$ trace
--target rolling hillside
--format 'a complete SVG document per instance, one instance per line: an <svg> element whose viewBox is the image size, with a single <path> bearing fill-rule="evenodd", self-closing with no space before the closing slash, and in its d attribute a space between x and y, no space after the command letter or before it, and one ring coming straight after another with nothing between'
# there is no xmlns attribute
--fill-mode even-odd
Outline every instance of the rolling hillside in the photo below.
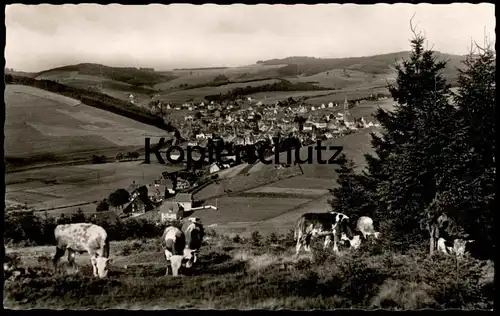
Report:
<svg viewBox="0 0 500 316"><path fill-rule="evenodd" d="M102 110L87 106L76 100L43 90L27 86L15 85L6 85L4 96L6 107L5 136L5 155L8 160L18 158L27 159L45 155L50 162L56 155L73 155L80 152L87 152L86 157L103 150L110 152L131 147L143 147L145 134L160 134L165 132L160 129Z"/></svg>
<svg viewBox="0 0 500 316"><path fill-rule="evenodd" d="M44 79L59 82L72 87L95 90L121 100L128 100L130 93L134 94L139 104L147 104L153 95L160 94L163 101L175 103L182 103L190 101L204 101L206 96L222 93L240 87L265 85L272 79L286 79L293 84L308 83L327 89L334 89L340 92L351 92L356 91L361 95L382 91L387 92L385 85L395 79L395 63L409 57L409 51L362 57L340 58L290 57L287 58L259 61L255 64L235 67L223 67L180 69L169 71L155 71L126 67L112 67L96 64L85 63L51 69L32 75L37 79ZM457 74L456 68L461 66L462 56L452 55L435 52L438 59L450 60L444 72L445 76L453 85Z"/></svg>

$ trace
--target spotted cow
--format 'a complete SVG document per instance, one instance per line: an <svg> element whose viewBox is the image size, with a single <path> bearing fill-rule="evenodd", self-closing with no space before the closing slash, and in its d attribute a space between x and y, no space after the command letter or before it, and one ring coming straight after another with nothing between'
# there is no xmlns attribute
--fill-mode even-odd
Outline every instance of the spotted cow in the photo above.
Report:
<svg viewBox="0 0 500 316"><path fill-rule="evenodd" d="M304 246L304 248L307 252L311 252L310 245L311 239L324 236L325 237L324 248L325 250L331 242L331 238L333 234L334 244L333 249L336 253L339 251L338 246L342 233L349 239L354 238L349 223L349 217L344 214L336 212L329 212L327 213L305 213L296 221L294 236L297 241L296 250L296 255L298 256L301 247Z"/></svg>
<svg viewBox="0 0 500 316"><path fill-rule="evenodd" d="M163 246L166 260L170 263L172 270L172 275L177 276L184 260L190 258L190 254L186 255L187 254L186 247L186 239L184 233L179 229L173 226L169 226L165 229L161 238L162 246ZM168 267L167 267L165 275L168 275Z"/></svg>
<svg viewBox="0 0 500 316"><path fill-rule="evenodd" d="M54 231L56 243L56 252L53 261L55 271L57 271L58 263L61 257L68 251L68 260L71 266L76 268L75 259L75 255L77 252L81 254L87 252L90 256L93 269L93 273L95 277L103 278L107 277L109 264L113 261L109 257L109 240L106 231L100 226L88 223L76 223L72 224L58 225Z"/></svg>
<svg viewBox="0 0 500 316"><path fill-rule="evenodd" d="M186 242L184 253L184 257L187 261L186 263L186 267L189 268L195 263L197 262L199 250L201 247L204 236L204 229L198 218L192 217L183 223L182 230L185 236Z"/></svg>

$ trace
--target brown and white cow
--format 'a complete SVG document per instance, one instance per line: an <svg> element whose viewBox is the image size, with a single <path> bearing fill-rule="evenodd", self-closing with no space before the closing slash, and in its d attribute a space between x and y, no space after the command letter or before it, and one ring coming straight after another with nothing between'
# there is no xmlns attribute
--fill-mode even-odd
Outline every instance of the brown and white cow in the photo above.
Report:
<svg viewBox="0 0 500 316"><path fill-rule="evenodd" d="M187 259L186 266L189 269L193 264L197 262L199 250L201 248L204 235L204 229L198 218L192 217L183 223L182 230L185 236L186 242L184 253L184 258Z"/></svg>
<svg viewBox="0 0 500 316"><path fill-rule="evenodd" d="M109 257L109 240L106 231L100 226L88 223L77 223L73 224L58 225L54 231L56 243L56 252L53 260L54 268L57 272L57 266L60 259L68 250L68 260L71 266L76 268L75 259L76 252L81 254L85 252L89 253L93 270L94 276L101 278L107 277L108 271L108 265L113 261Z"/></svg>
<svg viewBox="0 0 500 316"><path fill-rule="evenodd" d="M336 212L329 212L327 213L305 213L296 222L294 235L297 241L296 250L296 255L298 256L301 247L304 246L304 248L307 252L311 252L310 245L311 239L324 236L325 237L324 248L325 250L331 242L332 235L333 235L334 243L333 249L335 253L339 251L338 246L342 234L345 234L347 238L351 239L353 236L349 223L349 217L344 214Z"/></svg>
<svg viewBox="0 0 500 316"><path fill-rule="evenodd" d="M184 260L190 258L190 256L186 256L186 250L185 252L186 243L186 239L184 233L179 229L173 226L168 226L164 231L161 240L167 262L170 262L172 270L172 275L177 276ZM165 275L168 275L168 267L167 267Z"/></svg>
<svg viewBox="0 0 500 316"><path fill-rule="evenodd" d="M366 240L368 237L374 235L375 239L379 239L381 235L381 233L375 231L373 223L373 219L367 216L362 216L358 219L356 227L358 231L360 231L363 236L364 239Z"/></svg>

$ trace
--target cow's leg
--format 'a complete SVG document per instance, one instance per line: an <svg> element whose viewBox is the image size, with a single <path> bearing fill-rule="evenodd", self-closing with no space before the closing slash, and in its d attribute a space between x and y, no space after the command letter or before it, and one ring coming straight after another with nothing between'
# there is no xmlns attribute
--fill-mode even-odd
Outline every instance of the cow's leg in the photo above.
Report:
<svg viewBox="0 0 500 316"><path fill-rule="evenodd" d="M337 233L334 233L333 235L334 239L334 243L333 250L336 254L337 253L339 252L338 246L339 238Z"/></svg>
<svg viewBox="0 0 500 316"><path fill-rule="evenodd" d="M304 248L307 252L311 252L310 244L311 244L312 237L309 233L307 236L306 234L305 240L305 244Z"/></svg>
<svg viewBox="0 0 500 316"><path fill-rule="evenodd" d="M76 252L70 249L68 249L68 261L71 267L75 269L75 271L79 271L78 270L76 266L75 259Z"/></svg>
<svg viewBox="0 0 500 316"><path fill-rule="evenodd" d="M322 248L327 249L331 242L331 237L332 236L328 235L325 237L324 246L324 247Z"/></svg>
<svg viewBox="0 0 500 316"><path fill-rule="evenodd" d="M66 249L64 248L56 247L56 252L53 258L54 273L58 272L57 271L57 267L61 257L64 255Z"/></svg>
<svg viewBox="0 0 500 316"><path fill-rule="evenodd" d="M89 251L90 258L92 267L93 269L93 273L94 277L98 277L98 274L97 263L95 259L98 257L98 254L94 252Z"/></svg>
<svg viewBox="0 0 500 316"><path fill-rule="evenodd" d="M165 253L165 257L168 264L171 260L172 254L169 250L165 250L164 253ZM169 266L167 263L166 269L165 276L167 276L169 271Z"/></svg>
<svg viewBox="0 0 500 316"><path fill-rule="evenodd" d="M429 249L431 258L433 256L435 247L435 237L434 235L435 233L433 228L431 228L429 232L430 234L430 247Z"/></svg>
<svg viewBox="0 0 500 316"><path fill-rule="evenodd" d="M296 256L300 255L299 254L300 249L302 245L302 236L299 235L298 239L297 237L296 252Z"/></svg>

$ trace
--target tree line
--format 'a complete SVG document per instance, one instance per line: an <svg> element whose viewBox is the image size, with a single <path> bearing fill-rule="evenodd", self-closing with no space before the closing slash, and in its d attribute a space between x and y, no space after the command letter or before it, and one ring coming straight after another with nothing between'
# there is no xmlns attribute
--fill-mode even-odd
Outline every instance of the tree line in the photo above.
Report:
<svg viewBox="0 0 500 316"><path fill-rule="evenodd" d="M395 84L390 86L390 93L396 103L393 111L378 109L376 118L384 128L380 136L372 133L372 145L376 155L365 155L368 167L363 173L354 173L354 162L344 157L339 169L339 187L332 190L333 198L330 203L335 210L358 216L366 215L373 217L379 225L392 249L408 251L416 245L429 247L429 223L440 214L445 213L456 221L460 229L456 236L476 240L475 255L490 258L494 255L493 226L495 190L495 86L496 54L492 48L476 46L463 61L464 69L458 72L458 94L452 94L450 84L442 74L447 62L437 60L433 51L424 48L425 38L416 32L411 42L412 50L409 58L396 66L398 79Z"/></svg>
<svg viewBox="0 0 500 316"><path fill-rule="evenodd" d="M328 90L332 90L309 83L306 82L292 83L284 79L280 79L280 82L276 83L268 84L257 86L249 86L241 88L236 88L231 90L224 94L210 95L205 96L205 99L210 102L212 101L217 102L229 101L233 101L246 95L262 92L289 91L311 91Z"/></svg>
<svg viewBox="0 0 500 316"><path fill-rule="evenodd" d="M157 127L170 132L175 131L175 129L169 122L165 123L162 117L152 115L149 111L143 108L135 106L125 101L120 100L99 92L90 90L67 86L50 80L38 80L31 78L21 76L6 74L5 79L6 84L16 84L30 86L59 94L79 100L86 105L105 110L131 119L143 123Z"/></svg>

